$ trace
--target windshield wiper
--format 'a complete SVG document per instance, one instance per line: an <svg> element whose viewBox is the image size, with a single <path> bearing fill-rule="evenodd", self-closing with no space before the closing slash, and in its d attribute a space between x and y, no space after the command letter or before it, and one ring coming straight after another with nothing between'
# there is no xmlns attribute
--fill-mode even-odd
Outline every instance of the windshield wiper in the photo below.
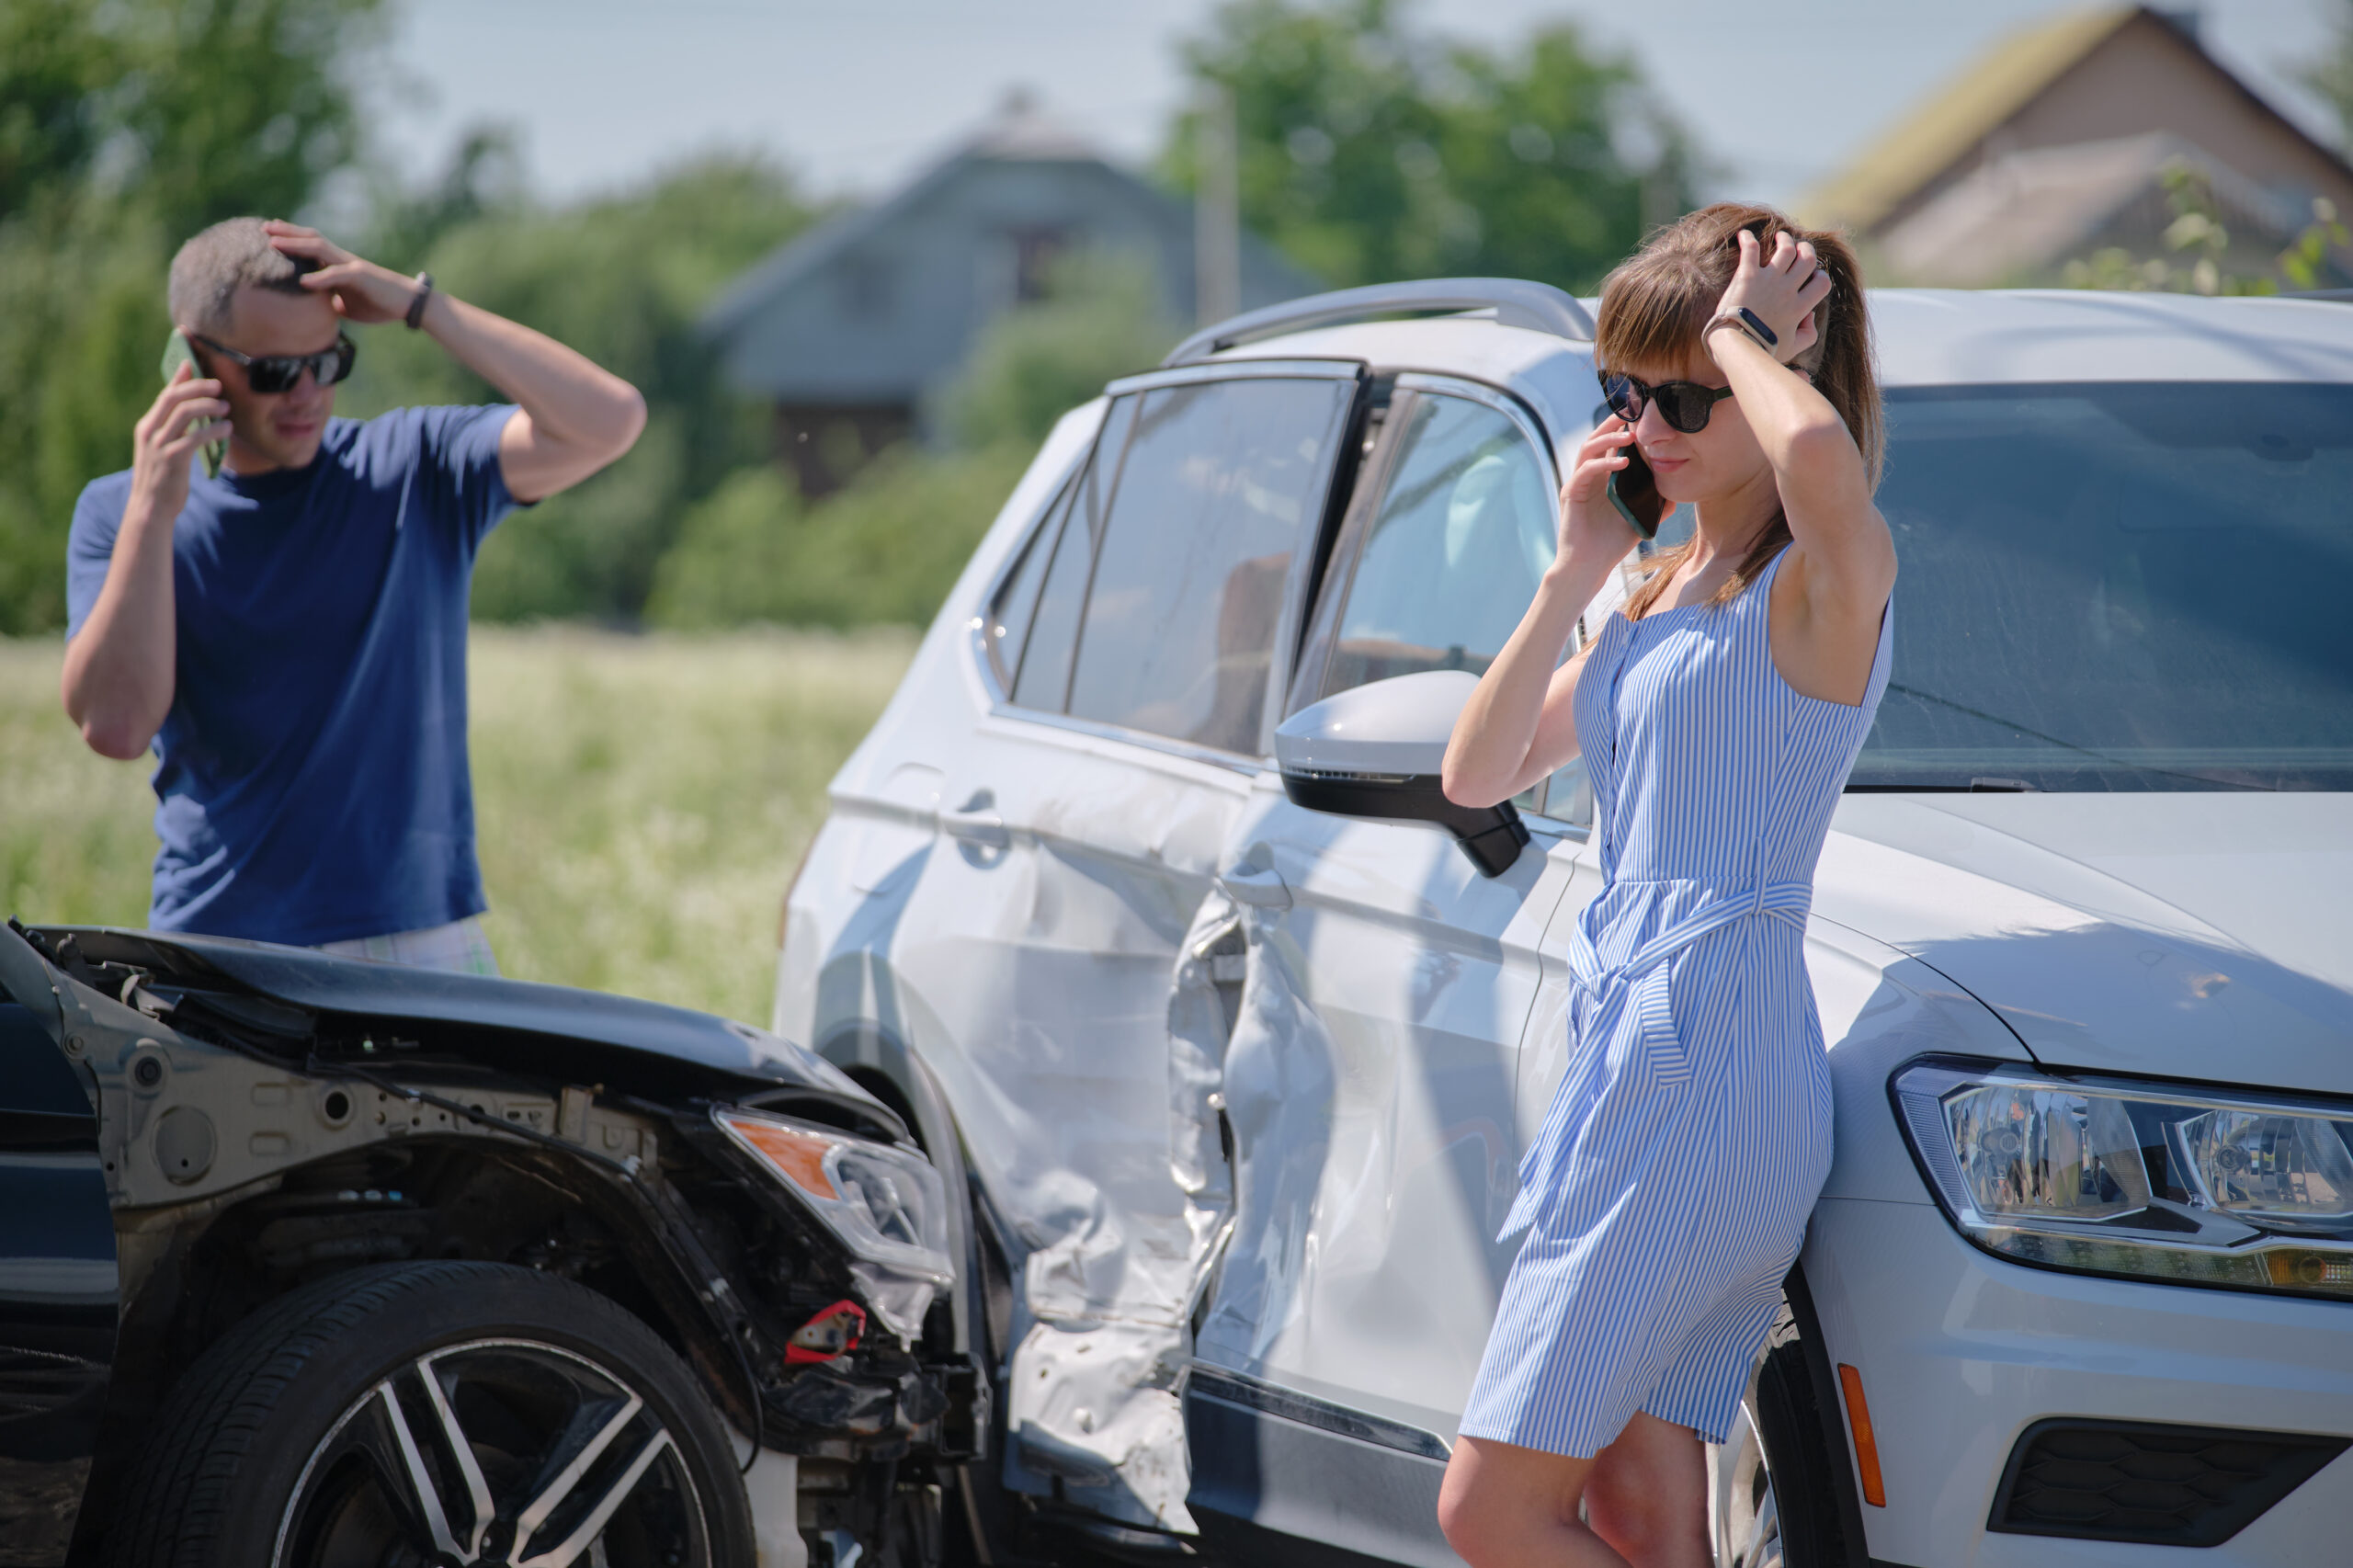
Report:
<svg viewBox="0 0 2353 1568"><path fill-rule="evenodd" d="M2007 719L1893 681L1886 688L2008 729L2016 733L2120 768L2191 781L2216 788L2276 793L2273 787L2160 767L2122 758L2050 735ZM1972 778L1967 789L2007 790L2012 788L2032 790L2033 787L2015 779ZM1963 787L1955 784L1945 788L1958 790Z"/></svg>

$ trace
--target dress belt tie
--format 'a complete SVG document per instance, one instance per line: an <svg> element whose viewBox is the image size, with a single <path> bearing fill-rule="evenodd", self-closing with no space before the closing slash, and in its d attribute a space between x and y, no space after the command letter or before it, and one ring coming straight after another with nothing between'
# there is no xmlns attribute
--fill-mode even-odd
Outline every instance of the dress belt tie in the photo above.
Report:
<svg viewBox="0 0 2353 1568"><path fill-rule="evenodd" d="M1638 1070L1646 1085L1666 1089L1688 1082L1691 1069L1673 1020L1667 960L1702 937L1736 921L1755 917L1779 918L1802 930L1813 892L1809 882L1762 883L1711 901L1639 948L1626 961L1605 967L1581 920L1574 923L1568 958L1577 983L1594 995L1597 1006L1590 1032L1598 1039L1613 1038L1627 1009L1631 1008L1643 1039ZM1566 1094L1556 1093L1540 1131L1524 1152L1519 1169L1520 1191L1498 1239L1506 1238L1532 1222L1547 1194L1557 1187L1571 1151L1561 1123L1563 1118L1582 1111Z"/></svg>
<svg viewBox="0 0 2353 1568"><path fill-rule="evenodd" d="M1811 882L1760 882L1750 888L1712 900L1643 945L1621 964L1604 966L1581 919L1574 925L1569 957L1574 977L1601 1002L1596 1028L1604 1037L1613 1032L1623 1007L1631 1006L1643 1034L1658 1049L1647 1053L1652 1073L1661 1084L1681 1084L1689 1076L1689 1065L1673 1019L1667 960L1699 939L1736 921L1755 917L1780 918L1802 930L1812 896ZM1627 990L1613 992L1612 983L1625 983Z"/></svg>
<svg viewBox="0 0 2353 1568"><path fill-rule="evenodd" d="M1613 980L1638 980L1701 937L1734 921L1756 915L1772 915L1802 929L1813 892L1810 882L1768 882L1711 901L1642 946L1623 962L1613 967L1604 965L1581 919L1574 924L1568 960L1580 983L1597 992Z"/></svg>

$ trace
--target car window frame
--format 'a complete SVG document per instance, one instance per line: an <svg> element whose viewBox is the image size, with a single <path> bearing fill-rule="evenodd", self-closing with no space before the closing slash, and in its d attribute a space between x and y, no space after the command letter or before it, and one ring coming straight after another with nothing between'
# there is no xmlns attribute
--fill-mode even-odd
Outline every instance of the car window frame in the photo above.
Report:
<svg viewBox="0 0 2353 1568"><path fill-rule="evenodd" d="M1334 509L1358 476L1350 443L1361 428L1370 374L1365 360L1344 358L1236 359L1155 370L1117 380L1104 387L1108 413L1102 425L986 584L972 620L972 649L991 714L1132 744L1251 775L1264 771L1271 756L1273 732L1282 714L1281 694L1289 690L1304 635L1306 593L1335 534ZM1108 406L1127 396L1199 383L1256 380L1308 380L1353 383L1349 401L1341 416L1318 516L1305 522L1287 571L1262 709L1258 755L1245 756L1117 724L1017 704L997 675L987 646L988 613L1040 537L1067 509L1061 503L1094 463L1107 457L1124 470L1125 441L1133 437L1130 421L1119 453L1102 451L1102 432L1112 427ZM1105 501L1107 511L1118 502L1117 474ZM1091 597L1094 563L1089 562L1088 593ZM1023 629L1025 657L1029 632Z"/></svg>
<svg viewBox="0 0 2353 1568"><path fill-rule="evenodd" d="M1540 415L1522 399L1506 389L1461 376L1420 370L1398 371L1391 381L1391 400L1380 435L1363 464L1308 614L1308 629L1280 710L1284 719L1323 699L1339 619L1361 563L1372 525L1386 500L1413 419L1414 399L1427 396L1453 397L1478 403L1509 419L1538 455L1552 494L1557 530L1561 483L1558 454ZM1536 809L1522 809L1531 829L1584 842L1590 829ZM1571 641L1573 649L1584 642L1582 624Z"/></svg>

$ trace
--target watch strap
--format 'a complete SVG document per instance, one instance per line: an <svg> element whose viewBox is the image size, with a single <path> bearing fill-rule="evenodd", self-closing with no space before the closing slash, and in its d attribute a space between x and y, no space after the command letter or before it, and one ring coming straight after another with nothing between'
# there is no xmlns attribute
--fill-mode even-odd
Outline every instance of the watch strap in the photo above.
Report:
<svg viewBox="0 0 2353 1568"><path fill-rule="evenodd" d="M420 271L414 279L418 289L404 316L405 325L411 330L420 329L425 310L435 289L434 279L428 271Z"/></svg>
<svg viewBox="0 0 2353 1568"><path fill-rule="evenodd" d="M1703 338L1721 327L1729 327L1740 332L1778 358L1778 335L1751 310L1745 307L1735 307L1720 312L1707 323L1702 332Z"/></svg>

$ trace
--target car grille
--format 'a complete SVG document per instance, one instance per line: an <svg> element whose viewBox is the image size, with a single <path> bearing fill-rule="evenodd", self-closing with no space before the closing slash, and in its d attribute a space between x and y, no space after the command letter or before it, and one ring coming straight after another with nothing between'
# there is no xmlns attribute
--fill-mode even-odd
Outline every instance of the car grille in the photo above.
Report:
<svg viewBox="0 0 2353 1568"><path fill-rule="evenodd" d="M2021 1435L2006 1466L1987 1528L1990 1531L2195 1547L2211 1546L2227 1540L2341 1453L2353 1438L2086 1419L2056 1419L2035 1423Z"/></svg>

